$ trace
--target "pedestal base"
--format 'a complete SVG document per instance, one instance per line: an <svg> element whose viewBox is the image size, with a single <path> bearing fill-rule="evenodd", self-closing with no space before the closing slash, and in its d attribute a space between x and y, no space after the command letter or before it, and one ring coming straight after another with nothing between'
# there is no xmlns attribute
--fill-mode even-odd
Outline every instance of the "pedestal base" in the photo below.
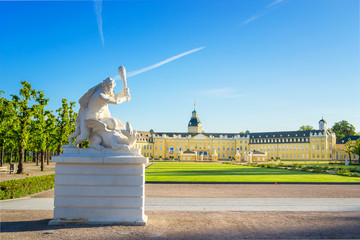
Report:
<svg viewBox="0 0 360 240"><path fill-rule="evenodd" d="M53 162L56 162L55 173L55 180L54 219L49 222L50 225L67 224L103 224L126 225L137 225L144 226L147 221L147 217L144 213L144 204L145 164L149 160L139 154L134 153L112 152L107 149L104 151L96 151L93 149L75 149L69 148L64 150L64 154L53 158Z"/></svg>
<svg viewBox="0 0 360 240"><path fill-rule="evenodd" d="M56 225L77 224L88 224L109 225L115 225L136 226L145 226L147 222L147 217L148 216L144 215L143 219L132 220L128 219L127 220L119 219L105 219L107 220L101 219L54 219L50 220L48 224L51 225Z"/></svg>

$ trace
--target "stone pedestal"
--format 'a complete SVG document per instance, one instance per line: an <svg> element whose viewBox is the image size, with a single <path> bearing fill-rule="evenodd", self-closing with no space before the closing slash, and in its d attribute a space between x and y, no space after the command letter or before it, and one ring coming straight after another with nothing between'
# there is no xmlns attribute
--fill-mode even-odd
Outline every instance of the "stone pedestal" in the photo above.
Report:
<svg viewBox="0 0 360 240"><path fill-rule="evenodd" d="M50 225L72 223L110 224L139 225L145 225L147 221L147 217L144 213L144 208L145 196L144 192L145 176L145 164L149 159L141 156L139 150L135 149L130 153L126 153L109 149L104 149L100 151L93 149L65 148L63 154L53 158L53 162L56 162L55 174L55 184L54 219L49 222Z"/></svg>

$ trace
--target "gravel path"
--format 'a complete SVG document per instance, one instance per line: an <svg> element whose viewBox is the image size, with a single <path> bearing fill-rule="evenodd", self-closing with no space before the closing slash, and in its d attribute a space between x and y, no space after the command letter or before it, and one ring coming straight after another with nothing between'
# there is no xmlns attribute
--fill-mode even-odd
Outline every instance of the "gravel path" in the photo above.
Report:
<svg viewBox="0 0 360 240"><path fill-rule="evenodd" d="M39 176L53 174L55 173L55 163L51 163L51 161L48 166L45 161L44 166L44 171L40 171L40 162L38 166L37 167L35 163L29 161L24 163L23 168L24 166L24 174L17 174L1 173L0 176L0 182L8 180L18 179L22 179L28 177ZM9 170L10 168L8 163L7 163L3 166L6 166ZM14 163L15 165L15 171L16 171L18 163Z"/></svg>
<svg viewBox="0 0 360 240"><path fill-rule="evenodd" d="M322 185L290 184L292 185L282 184L273 185L267 184L146 184L145 189L146 197L157 198L360 198L360 185ZM54 198L54 189L30 196L34 198Z"/></svg>
<svg viewBox="0 0 360 240"><path fill-rule="evenodd" d="M3 211L1 213L2 222L1 229L1 239L13 239L96 239L358 239L360 235L360 212L254 212L183 212L161 211L146 211L149 218L147 226L142 227L126 226L102 226L80 225L50 226L46 223L53 217L52 211Z"/></svg>

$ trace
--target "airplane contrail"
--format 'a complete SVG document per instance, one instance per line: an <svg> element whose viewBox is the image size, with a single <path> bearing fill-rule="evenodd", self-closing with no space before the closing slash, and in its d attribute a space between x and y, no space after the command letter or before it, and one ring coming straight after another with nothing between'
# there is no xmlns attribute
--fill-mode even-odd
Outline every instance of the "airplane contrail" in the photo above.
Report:
<svg viewBox="0 0 360 240"><path fill-rule="evenodd" d="M98 29L102 44L104 47L104 39L102 25L102 15L101 17L102 9L102 0L94 0L94 2L95 12L97 17Z"/></svg>
<svg viewBox="0 0 360 240"><path fill-rule="evenodd" d="M165 60L155 64L148 67L143 68L135 71L129 72L127 73L127 77L131 77L153 69L161 66L172 61L198 51L203 49L206 47L199 47L183 53L177 55L169 58ZM119 75L113 78L117 80L120 79Z"/></svg>

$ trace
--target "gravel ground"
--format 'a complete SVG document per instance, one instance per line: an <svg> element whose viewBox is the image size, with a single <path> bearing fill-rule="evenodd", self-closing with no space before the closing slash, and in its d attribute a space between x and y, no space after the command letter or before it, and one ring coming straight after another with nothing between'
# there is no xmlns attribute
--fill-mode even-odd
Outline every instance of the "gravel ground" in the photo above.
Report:
<svg viewBox="0 0 360 240"><path fill-rule="evenodd" d="M360 185L325 185L287 184L279 184L275 185L267 184L146 184L145 189L146 197L157 198L360 198ZM34 198L54 198L54 189L30 196Z"/></svg>
<svg viewBox="0 0 360 240"><path fill-rule="evenodd" d="M42 211L0 210L1 230L0 239L7 239L103 239L359 239L360 233L360 212L204 212L172 211L147 211L148 223L145 227L123 226L72 225L56 226L49 226L48 221L53 218L53 211ZM315 185L293 184L289 185L281 184L274 185L266 184L146 184L146 197L161 198L271 198L360 198L360 185ZM54 197L54 190L49 190L29 197L44 198ZM32 174L43 174L35 168Z"/></svg>
<svg viewBox="0 0 360 240"><path fill-rule="evenodd" d="M2 220L1 231L1 239L116 239L358 239L360 235L360 212L187 212L153 211L146 212L149 218L147 226L142 227L136 226L112 226L78 225L49 226L48 222L53 216L52 211L20 211L2 210L1 215Z"/></svg>
<svg viewBox="0 0 360 240"><path fill-rule="evenodd" d="M24 174L17 174L1 173L0 176L0 182L8 180L18 179L27 178L25 177L39 176L53 174L55 173L55 163L51 163L51 161L48 166L45 161L44 165L44 169L46 170L42 171L40 169L40 162L38 166L36 166L36 164L32 162L25 162L23 166L24 170ZM6 166L9 170L10 168L8 163L7 163L3 166ZM16 172L17 168L18 163L14 163L15 165L15 170Z"/></svg>

